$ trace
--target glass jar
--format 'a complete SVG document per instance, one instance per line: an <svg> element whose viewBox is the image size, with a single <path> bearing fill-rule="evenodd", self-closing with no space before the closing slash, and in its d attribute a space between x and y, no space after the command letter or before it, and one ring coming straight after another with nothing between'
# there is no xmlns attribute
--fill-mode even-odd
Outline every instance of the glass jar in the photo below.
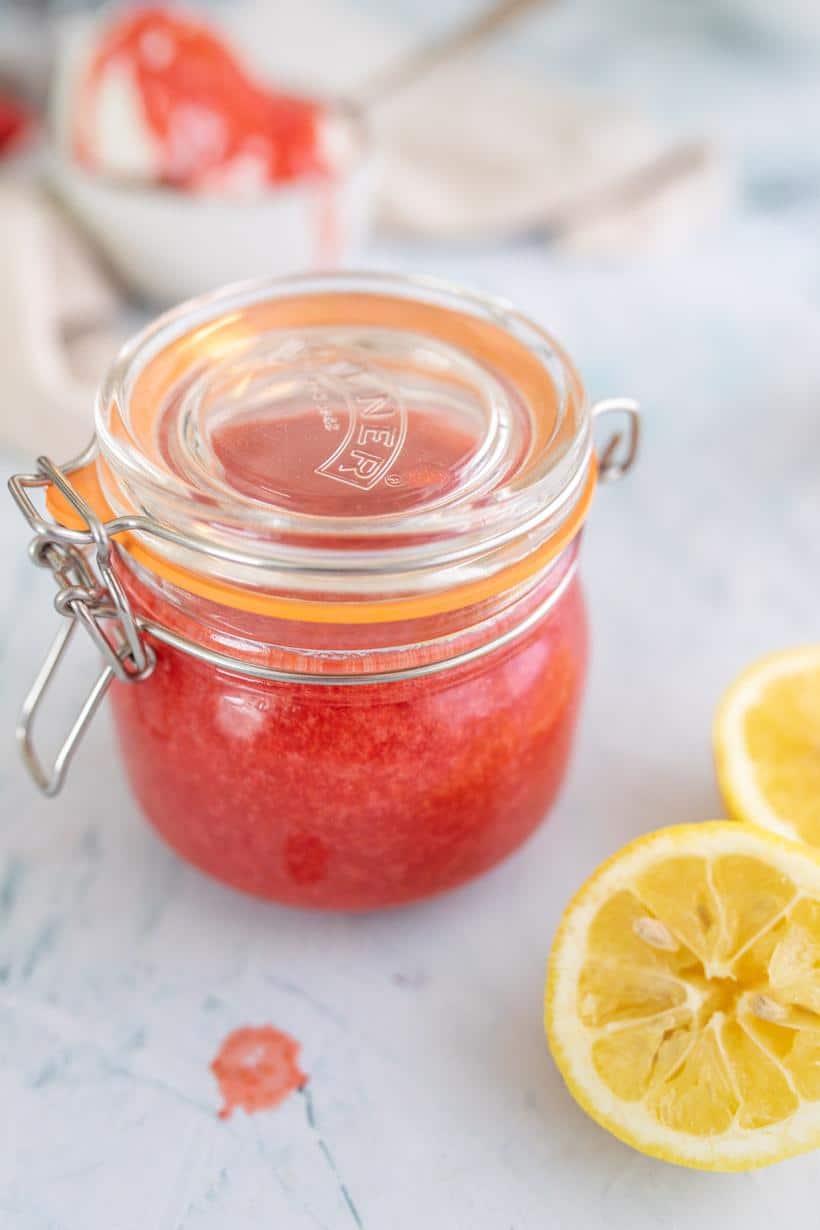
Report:
<svg viewBox="0 0 820 1230"><path fill-rule="evenodd" d="M46 793L56 793L83 729L109 688L126 774L147 818L170 845L197 867L240 889L288 904L354 910L402 903L445 890L483 872L518 846L544 818L564 778L584 683L587 653L586 615L576 573L581 531L598 477L617 477L635 457L638 423L635 404L621 399L589 408L576 371L557 343L507 305L428 281L348 274L245 285L193 301L159 319L124 349L98 395L95 442L83 457L62 470L41 458L38 473L12 479L12 491L36 532L32 556L52 569L58 584L57 608L68 618L24 706L20 740L32 774ZM51 770L43 767L33 745L31 723L72 630L81 623L105 657L102 671ZM591 433L595 412L624 413L628 436L615 435L597 461ZM45 489L46 512L34 504L35 488Z"/></svg>

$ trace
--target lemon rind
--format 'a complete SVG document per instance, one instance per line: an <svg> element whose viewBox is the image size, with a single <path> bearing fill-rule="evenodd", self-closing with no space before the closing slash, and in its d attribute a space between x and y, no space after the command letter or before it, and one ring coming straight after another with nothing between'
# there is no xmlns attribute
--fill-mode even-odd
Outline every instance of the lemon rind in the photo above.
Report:
<svg viewBox="0 0 820 1230"><path fill-rule="evenodd" d="M749 709L758 701L771 683L806 670L820 668L820 646L809 645L783 651L760 659L745 670L726 692L717 710L713 730L713 743L719 788L730 815L735 819L752 824L785 838L803 841L795 827L773 810L758 786L753 761L749 755L744 733L744 721Z"/></svg>

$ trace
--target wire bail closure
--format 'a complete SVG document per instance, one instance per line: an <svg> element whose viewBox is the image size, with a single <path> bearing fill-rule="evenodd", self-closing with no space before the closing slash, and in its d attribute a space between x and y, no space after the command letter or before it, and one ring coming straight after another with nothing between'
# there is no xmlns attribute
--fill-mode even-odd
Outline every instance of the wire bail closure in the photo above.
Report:
<svg viewBox="0 0 820 1230"><path fill-rule="evenodd" d="M574 564L550 594L523 621L481 644L453 656L412 667L357 676L340 674L309 675L236 659L196 643L154 621L135 614L112 566L113 536L136 529L173 542L183 539L175 530L143 517L123 517L104 523L68 478L92 462L98 449L94 439L80 456L60 467L44 456L38 458L36 474L17 474L9 480L9 490L35 535L28 552L35 565L50 569L56 583L55 610L65 618L22 705L16 731L24 763L35 784L49 798L59 793L76 749L114 679L130 685L148 679L156 664L156 652L145 636L223 670L258 679L291 684L344 686L396 682L419 678L465 664L498 649L533 626L558 602L575 575ZM34 748L33 729L38 710L79 624L84 628L101 655L103 665L53 760L47 768ZM631 469L638 452L640 433L640 408L633 399L613 398L598 402L591 410L593 423L613 413L627 416L626 432L617 429L599 451L598 471L601 482L617 481ZM53 485L77 512L87 528L71 529L41 515L29 493Z"/></svg>
<svg viewBox="0 0 820 1230"><path fill-rule="evenodd" d="M10 491L36 535L29 547L29 556L35 565L50 569L57 586L54 608L69 621L61 626L22 705L16 731L23 758L31 777L48 798L58 794L75 749L115 677L125 683L141 682L152 673L156 660L154 650L143 638L129 602L113 570L111 561L112 541L104 524L66 477L86 461L85 455L61 469L45 457L38 458L38 474L14 476L9 483ZM78 625L82 625L102 657L103 666L50 767L44 765L33 744L33 725L42 700L66 652ZM70 503L86 523L88 531L72 531L41 519L27 491L53 484Z"/></svg>

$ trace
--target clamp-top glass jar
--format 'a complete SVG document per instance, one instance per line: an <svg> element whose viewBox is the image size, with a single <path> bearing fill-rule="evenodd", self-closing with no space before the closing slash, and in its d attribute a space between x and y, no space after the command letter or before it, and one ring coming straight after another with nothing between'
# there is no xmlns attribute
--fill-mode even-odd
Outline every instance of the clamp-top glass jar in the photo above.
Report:
<svg viewBox="0 0 820 1230"><path fill-rule="evenodd" d="M183 857L232 886L283 902L325 908L364 909L404 902L449 888L483 871L518 846L546 814L564 775L584 681L587 629L576 567L581 530L597 479L628 469L637 447L637 409L625 399L588 407L575 369L555 342L508 305L422 280L340 274L233 288L183 305L145 330L123 351L98 396L95 443L81 459L61 469L42 458L37 473L12 479L12 492L36 532L32 557L53 570L65 624L24 706L19 735L31 772L45 793L55 793L86 724L109 686L124 763L135 795L152 824ZM69 636L81 622L102 649L104 667L52 768L43 768L32 743L32 719ZM592 418L605 410L624 413L628 432L613 437L599 462L593 449ZM46 491L46 512L35 505L35 488Z"/></svg>

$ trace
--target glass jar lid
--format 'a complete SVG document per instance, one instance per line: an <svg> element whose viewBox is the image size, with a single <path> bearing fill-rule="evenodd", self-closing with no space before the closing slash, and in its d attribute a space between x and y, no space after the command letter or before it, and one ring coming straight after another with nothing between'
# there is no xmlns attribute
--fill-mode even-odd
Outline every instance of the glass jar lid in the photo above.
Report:
<svg viewBox="0 0 820 1230"><path fill-rule="evenodd" d="M513 586L537 572L576 534L596 482L590 414L577 373L557 342L507 304L426 280L344 273L241 285L190 302L161 317L124 348L101 389L96 410L98 447L93 498L119 517L137 516L147 528L130 533L124 547L148 568L189 590L231 605L310 619L384 619L456 608Z"/></svg>

